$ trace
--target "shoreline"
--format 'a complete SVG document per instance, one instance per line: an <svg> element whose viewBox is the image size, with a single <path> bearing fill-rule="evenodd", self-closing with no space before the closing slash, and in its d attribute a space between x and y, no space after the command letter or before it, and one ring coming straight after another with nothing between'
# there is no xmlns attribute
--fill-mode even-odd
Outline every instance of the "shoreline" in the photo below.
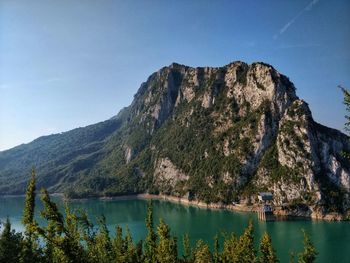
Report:
<svg viewBox="0 0 350 263"><path fill-rule="evenodd" d="M81 201L85 201L91 199L96 199L104 201L131 200L157 200L166 201L183 205L192 206L204 209L222 209L235 212L250 212L257 213L258 209L258 205L253 205L249 206L241 204L231 204L227 205L216 203L210 203L208 204L204 202L196 200L189 200L185 198L177 197L166 195L160 195L148 194L145 193L141 194L136 194L106 197L80 198L73 198L69 201L77 202ZM301 220L324 221L332 222L337 221L348 221L348 219L343 215L337 213L321 214L316 212L306 213L289 213L280 209L276 209L274 214L277 219L273 221L290 221Z"/></svg>
<svg viewBox="0 0 350 263"><path fill-rule="evenodd" d="M177 203L183 205L192 206L201 208L212 209L224 209L239 212L256 212L256 206L247 206L239 204L235 205L226 205L215 203L210 203L208 204L204 202L195 200L193 201L184 198L165 195L143 194L137 194L133 195L129 195L112 197L101 197L97 199L109 201L110 200L133 200L137 199L142 200L155 200L168 201L173 203Z"/></svg>
<svg viewBox="0 0 350 263"><path fill-rule="evenodd" d="M253 205L249 206L242 204L231 204L227 205L218 203L210 203L208 204L204 202L196 200L189 200L185 198L178 197L166 195L159 195L143 193L141 194L135 194L125 195L106 197L98 197L76 198L70 198L69 201L74 202L82 202L87 201L93 199L97 199L102 201L143 200L157 200L166 201L183 205L196 207L204 209L222 209L235 212L250 212L257 213L258 209L258 205ZM348 221L345 215L343 215L336 213L323 214L315 212L308 213L292 212L287 212L277 207L274 212L276 220L273 221L286 221L301 220L324 221ZM23 193L22 195L0 195L0 197L26 197ZM65 196L61 193L52 193L49 195L63 198Z"/></svg>

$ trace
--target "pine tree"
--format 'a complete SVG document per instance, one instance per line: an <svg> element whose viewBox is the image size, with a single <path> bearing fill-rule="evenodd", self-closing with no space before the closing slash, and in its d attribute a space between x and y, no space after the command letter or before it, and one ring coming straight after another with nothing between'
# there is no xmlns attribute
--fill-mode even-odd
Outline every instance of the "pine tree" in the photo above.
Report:
<svg viewBox="0 0 350 263"><path fill-rule="evenodd" d="M42 189L42 201L44 205L44 209L41 213L42 217L48 221L48 224L46 228L37 227L38 232L46 241L49 245L51 254L54 262L85 262L87 258L81 241L80 230L78 226L78 219L76 214L72 213L67 203L65 205L65 219L60 212L56 204L52 202L46 189Z"/></svg>
<svg viewBox="0 0 350 263"><path fill-rule="evenodd" d="M83 245L81 243L81 238L80 231L78 223L78 218L76 214L72 212L68 204L69 203L65 203L65 214L64 229L63 227L64 233L62 243L62 250L69 261L78 263L81 262L86 262L86 257Z"/></svg>
<svg viewBox="0 0 350 263"><path fill-rule="evenodd" d="M145 241L144 262L147 263L152 263L156 262L156 245L157 237L154 231L153 212L153 204L151 200L148 204L148 210L146 220L146 226L148 230L148 234Z"/></svg>
<svg viewBox="0 0 350 263"><path fill-rule="evenodd" d="M237 258L239 263L252 263L256 262L256 254L254 246L253 226L252 221L250 221L248 226L245 230L244 234L239 238L239 240L237 248Z"/></svg>
<svg viewBox="0 0 350 263"><path fill-rule="evenodd" d="M124 262L124 247L125 247L123 238L122 229L118 224L116 227L116 234L113 241L113 246L115 253L114 251L116 258L116 262Z"/></svg>
<svg viewBox="0 0 350 263"><path fill-rule="evenodd" d="M87 214L86 211L80 211L79 214L78 218L80 225L80 229L82 237L82 240L85 242L86 246L87 255L86 255L90 262L96 262L98 261L97 257L97 253L95 252L96 248L96 238L97 232L96 234L96 229L93 224L89 219Z"/></svg>
<svg viewBox="0 0 350 263"><path fill-rule="evenodd" d="M109 235L109 231L107 227L106 220L105 216L102 215L99 219L99 229L98 233L95 238L96 252L95 250L96 254L97 261L103 263L107 263L111 262L115 258L115 254L112 246L112 242Z"/></svg>
<svg viewBox="0 0 350 263"><path fill-rule="evenodd" d="M170 235L170 229L168 225L164 223L165 222L161 219L159 224L157 228L158 238L159 236L159 242L157 248L157 262L162 263L175 263L177 260L177 250L176 239L172 238Z"/></svg>
<svg viewBox="0 0 350 263"><path fill-rule="evenodd" d="M10 220L7 218L3 228L4 228L0 236L0 262L12 263L16 263L19 262L20 256L20 252L22 248L22 237L20 233L16 233L15 230L12 230Z"/></svg>
<svg viewBox="0 0 350 263"><path fill-rule="evenodd" d="M265 232L260 242L260 263L276 263L280 261L277 258L275 250L273 248L271 239L267 232Z"/></svg>
<svg viewBox="0 0 350 263"><path fill-rule="evenodd" d="M124 248L125 254L124 258L125 262L130 263L136 263L140 262L140 259L138 258L137 249L133 242L133 241L128 225L126 227L126 233L124 241Z"/></svg>
<svg viewBox="0 0 350 263"><path fill-rule="evenodd" d="M46 228L37 227L38 232L44 239L46 243L44 250L45 257L47 262L57 262L63 259L61 257L62 252L59 251L62 241L62 237L64 225L63 215L59 211L57 205L53 202L51 200L47 190L43 189L41 191L42 196L41 197L44 207L44 211L41 211L41 216L48 221Z"/></svg>
<svg viewBox="0 0 350 263"><path fill-rule="evenodd" d="M229 237L226 235L224 239L223 249L222 254L222 258L224 262L227 262L238 263L238 238L233 234Z"/></svg>
<svg viewBox="0 0 350 263"><path fill-rule="evenodd" d="M189 236L187 233L183 236L183 252L184 250L183 258L184 262L190 262L192 261L191 256L191 250Z"/></svg>
<svg viewBox="0 0 350 263"><path fill-rule="evenodd" d="M215 235L214 240L214 251L213 255L214 263L219 263L220 261L219 245L219 239L218 235Z"/></svg>
<svg viewBox="0 0 350 263"><path fill-rule="evenodd" d="M301 263L311 263L315 262L317 254L318 254L313 244L312 243L310 238L308 234L304 231L303 230L304 238L304 242L303 240L304 246L304 251L299 254L299 258L298 262Z"/></svg>
<svg viewBox="0 0 350 263"><path fill-rule="evenodd" d="M40 252L38 242L37 227L37 223L34 217L35 210L36 186L36 173L33 167L31 175L31 178L28 184L26 194L25 201L25 205L23 215L22 222L25 228L24 236L23 245L20 258L20 262L27 263L40 261Z"/></svg>
<svg viewBox="0 0 350 263"><path fill-rule="evenodd" d="M345 88L339 85L338 87L342 90L344 98L343 99L343 104L345 105L346 109L347 112L350 113L350 95L349 91ZM346 121L345 125L345 129L349 132L350 130L350 117L349 115L345 115Z"/></svg>
<svg viewBox="0 0 350 263"><path fill-rule="evenodd" d="M212 261L212 255L210 251L209 246L202 240L198 240L194 249L193 254L194 259L194 263L211 263Z"/></svg>

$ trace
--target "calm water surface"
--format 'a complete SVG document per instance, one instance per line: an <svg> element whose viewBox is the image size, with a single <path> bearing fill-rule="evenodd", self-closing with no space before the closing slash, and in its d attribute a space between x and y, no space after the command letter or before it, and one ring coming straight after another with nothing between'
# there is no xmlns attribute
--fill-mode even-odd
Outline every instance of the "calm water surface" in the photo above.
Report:
<svg viewBox="0 0 350 263"><path fill-rule="evenodd" d="M305 229L310 235L319 253L317 262L322 263L350 263L350 222L300 221L268 222L260 222L254 213L241 213L219 210L202 209L194 207L181 205L163 201L154 201L154 217L157 223L159 218L163 218L170 226L173 233L181 240L184 233L189 233L192 244L198 239L202 239L208 242L212 245L214 234L224 232L234 232L240 235L251 218L254 223L256 240L260 239L261 235L266 231L271 235L274 246L281 262L288 262L289 258L289 251L301 251L303 237L301 229ZM86 210L91 218L93 219L102 214L105 215L109 229L114 232L115 225L119 224L123 227L128 225L135 240L144 239L147 233L144 221L147 210L147 201L143 200L126 200L104 201L91 199L86 201L76 202L71 204L73 208L82 208ZM0 197L0 220L4 220L8 215L11 220L13 227L19 231L23 230L21 223L21 219L24 201L24 197ZM38 202L38 209L42 208L40 202ZM40 223L44 223L39 218L38 212L38 219ZM54 200L60 202L58 198Z"/></svg>

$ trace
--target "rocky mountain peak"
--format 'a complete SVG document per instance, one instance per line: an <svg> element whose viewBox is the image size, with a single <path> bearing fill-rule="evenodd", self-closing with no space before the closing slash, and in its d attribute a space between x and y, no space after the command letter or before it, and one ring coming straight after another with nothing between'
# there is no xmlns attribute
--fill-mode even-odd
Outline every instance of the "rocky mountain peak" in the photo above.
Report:
<svg viewBox="0 0 350 263"><path fill-rule="evenodd" d="M308 215L315 213L344 212L350 208L350 163L341 153L350 151L349 137L339 132L316 123L306 102L298 98L295 87L289 79L270 65L261 62L247 64L238 60L221 67L191 67L174 63L152 74L139 88L131 105L106 122L45 138L45 143L41 140L0 153L0 193L21 193L24 189L27 171L34 165L39 169L38 186L46 186L52 191L69 191L72 196L108 195L142 192L160 193L208 202L230 203L235 200L244 203L255 203L258 191L270 191L274 193L276 206L303 208ZM20 178L17 183L13 183L13 178Z"/></svg>
<svg viewBox="0 0 350 263"><path fill-rule="evenodd" d="M287 77L281 74L268 64L262 63L254 63L250 65L240 61L236 61L222 67L200 67L194 68L175 63L163 68L151 76L141 87L135 98L136 107L134 111L136 115L142 114L141 119L149 121L149 117L153 118L154 125L158 127L167 119L171 116L175 108L184 103L189 103L193 100L200 101L203 108L208 108L215 105L218 97L224 96L233 100L242 111L241 114L244 114L244 109L247 105L254 110L258 109L261 105L267 101L271 103L272 112L280 119L286 109L293 101L297 99L294 86Z"/></svg>

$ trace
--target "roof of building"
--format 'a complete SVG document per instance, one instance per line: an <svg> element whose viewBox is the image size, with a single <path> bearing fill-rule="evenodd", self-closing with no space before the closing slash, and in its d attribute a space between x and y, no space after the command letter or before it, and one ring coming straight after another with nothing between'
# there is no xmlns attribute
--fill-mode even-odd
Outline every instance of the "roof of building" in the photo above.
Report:
<svg viewBox="0 0 350 263"><path fill-rule="evenodd" d="M272 200L273 198L273 194L270 192L260 192L258 196L260 198L258 199L265 200Z"/></svg>

